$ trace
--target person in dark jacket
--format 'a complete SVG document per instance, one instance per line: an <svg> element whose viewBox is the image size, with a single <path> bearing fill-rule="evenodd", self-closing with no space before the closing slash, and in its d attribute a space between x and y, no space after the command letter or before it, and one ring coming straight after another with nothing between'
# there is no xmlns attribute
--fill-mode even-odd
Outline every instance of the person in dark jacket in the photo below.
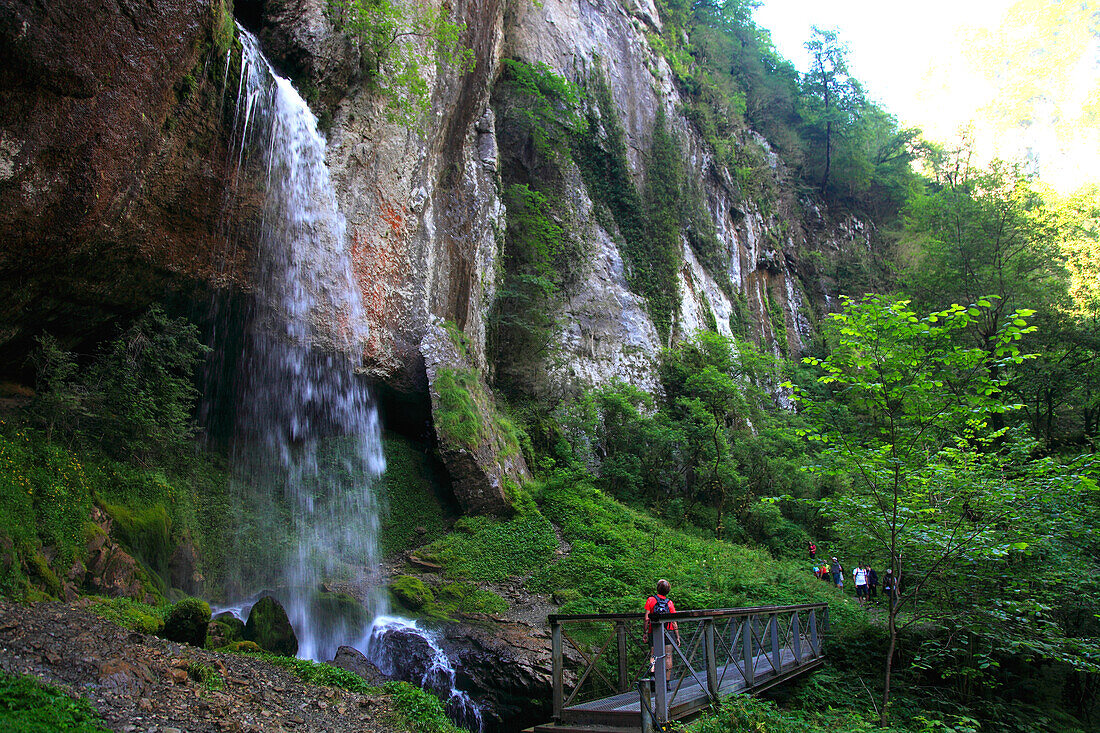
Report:
<svg viewBox="0 0 1100 733"><path fill-rule="evenodd" d="M869 597L873 602L877 597L877 588L879 580L877 573L871 566L867 566L868 578L868 587Z"/></svg>

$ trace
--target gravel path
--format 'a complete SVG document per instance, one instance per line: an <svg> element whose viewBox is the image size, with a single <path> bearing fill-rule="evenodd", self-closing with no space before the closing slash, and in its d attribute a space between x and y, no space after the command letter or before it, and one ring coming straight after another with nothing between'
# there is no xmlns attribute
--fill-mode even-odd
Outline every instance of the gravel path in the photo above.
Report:
<svg viewBox="0 0 1100 733"><path fill-rule="evenodd" d="M24 605L0 602L0 668L7 672L29 674L89 699L114 731L164 733L323 731L336 733L369 731L389 733L403 730L389 698L348 692L340 689L307 685L289 671L250 657L212 652L122 629L80 608L79 604L47 603ZM188 674L188 668L202 664L215 670L223 681L220 689L211 689Z"/></svg>

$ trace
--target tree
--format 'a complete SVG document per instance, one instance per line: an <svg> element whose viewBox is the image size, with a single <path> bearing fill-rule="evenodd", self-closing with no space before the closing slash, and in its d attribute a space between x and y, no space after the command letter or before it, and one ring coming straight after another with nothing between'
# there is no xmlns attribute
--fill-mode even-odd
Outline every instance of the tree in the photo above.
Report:
<svg viewBox="0 0 1100 733"><path fill-rule="evenodd" d="M997 296L992 305L967 327L973 343L991 354L999 331L1014 309L1025 307L1035 310L1043 344L1040 359L1014 371L1017 378L1007 387L1020 400L1029 403L1028 413L1039 436L1054 437L1054 412L1066 381L1075 381L1080 370L1091 361L1089 345L1077 339L1088 320L1087 311L1074 307L1070 292L1071 279L1064 244L1071 239L1089 240L1080 230L1088 215L1071 207L1051 205L1016 168L998 163L984 170L971 167L969 146L965 143L951 152L937 151L927 160L935 180L927 191L912 199L905 213L908 239L920 249L908 264L903 279L922 305L946 302L973 302L985 296Z"/></svg>
<svg viewBox="0 0 1100 733"><path fill-rule="evenodd" d="M846 129L853 115L864 102L862 88L857 80L850 75L847 65L848 46L838 38L837 31L813 26L813 36L805 45L812 57L811 68L802 81L805 105L804 116L812 130L824 145L820 188L824 194L828 191L836 136Z"/></svg>
<svg viewBox="0 0 1100 733"><path fill-rule="evenodd" d="M1005 487L993 481L999 459L989 442L1000 435L987 429L987 417L1009 408L1000 402L1003 383L994 378L995 367L1024 360L1014 342L1033 329L1024 322L1027 312L1015 312L991 338L991 350L960 344L959 335L994 308L986 299L968 307L958 305L922 316L909 309L909 302L870 294L859 301L844 299L843 311L832 315L825 328L833 350L825 359L808 357L803 360L821 371L818 381L832 390L832 394L816 396L802 390L796 395L815 430L802 433L826 446L817 470L844 474L851 488L824 504L839 530L865 538L887 556L890 568L908 590L899 603L888 609L889 646L884 665L881 721L885 725L889 713L891 682L898 631L898 612L935 586L944 571L964 561L1004 551L1005 536L997 530L1011 504Z"/></svg>
<svg viewBox="0 0 1100 733"><path fill-rule="evenodd" d="M464 73L472 70L476 62L472 49L462 46L461 39L466 30L465 23L451 21L447 5L439 10L427 4L392 2L388 0L327 0L327 11L337 30L346 32L359 53L362 69L370 86L385 100L390 120L413 126L430 106L429 91L423 68L426 64L440 62Z"/></svg>

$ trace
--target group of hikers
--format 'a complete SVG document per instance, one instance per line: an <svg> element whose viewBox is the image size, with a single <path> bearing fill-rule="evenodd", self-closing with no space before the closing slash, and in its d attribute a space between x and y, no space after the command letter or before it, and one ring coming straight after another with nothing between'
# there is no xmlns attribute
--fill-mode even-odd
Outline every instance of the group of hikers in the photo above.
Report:
<svg viewBox="0 0 1100 733"><path fill-rule="evenodd" d="M892 569L887 569L881 577L869 564L864 563L852 569L852 577L857 601L862 604L872 601L878 603L878 592L881 581L882 596L889 599L892 607L896 603L900 593L899 582ZM810 558L814 563L812 571L815 576L824 581L831 582L838 588L843 589L845 570L842 563L834 556L829 560L816 561L817 546L811 541L809 545Z"/></svg>
<svg viewBox="0 0 1100 733"><path fill-rule="evenodd" d="M872 601L878 602L880 584L883 598L889 598L893 607L900 595L899 582L892 569L887 569L881 577L868 563L864 563L851 570L857 601L862 604ZM662 579L657 582L655 595L649 596L645 605L645 639L652 651L653 643L653 625L650 614L661 616L677 612L669 595L671 586L668 580ZM838 588L843 589L845 569L836 556L827 561L816 560L817 546L811 541L809 545L810 559L814 561L813 574L824 581L830 581ZM665 626L666 645L673 643L681 644L677 623L671 622ZM673 664L673 654L665 653L665 664L670 676ZM654 673L655 659L650 657L650 675Z"/></svg>

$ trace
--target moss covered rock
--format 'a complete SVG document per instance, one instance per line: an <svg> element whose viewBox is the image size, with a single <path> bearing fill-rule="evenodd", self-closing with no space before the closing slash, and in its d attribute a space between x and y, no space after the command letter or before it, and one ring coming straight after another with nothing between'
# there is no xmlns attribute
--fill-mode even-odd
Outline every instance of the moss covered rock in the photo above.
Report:
<svg viewBox="0 0 1100 733"><path fill-rule="evenodd" d="M296 655L298 648L298 641L285 611L279 602L271 596L264 596L251 609L244 631L244 640L254 642L264 649L273 653L288 656Z"/></svg>
<svg viewBox="0 0 1100 733"><path fill-rule="evenodd" d="M414 576L402 575L395 578L389 587L393 596L401 605L410 610L415 611L422 609L425 605L435 600L432 592L424 582Z"/></svg>
<svg viewBox="0 0 1100 733"><path fill-rule="evenodd" d="M166 639L182 643L187 643L200 648L205 646L208 626L211 616L210 606L204 601L194 598L187 598L174 604L169 610L166 616L164 626L160 635Z"/></svg>

